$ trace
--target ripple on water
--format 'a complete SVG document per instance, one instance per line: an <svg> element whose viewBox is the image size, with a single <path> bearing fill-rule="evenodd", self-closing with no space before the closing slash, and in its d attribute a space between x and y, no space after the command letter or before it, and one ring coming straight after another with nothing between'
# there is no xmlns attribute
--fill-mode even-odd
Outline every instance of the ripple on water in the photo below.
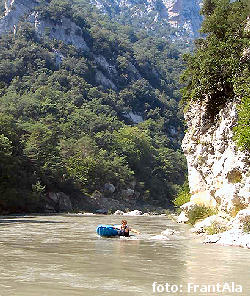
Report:
<svg viewBox="0 0 250 296"><path fill-rule="evenodd" d="M97 236L95 231L97 224L119 224L122 217L108 216L101 216L68 215L64 216L36 216L32 218L14 219L19 221L7 224L1 224L0 249L1 254L0 269L1 273L0 282L0 295L9 296L42 296L46 295L61 296L67 295L96 296L133 296L140 295L147 296L152 295L152 282L169 282L179 284L184 284L191 279L195 284L231 281L244 284L246 289L250 290L249 277L250 254L248 250L213 246L200 244L200 241L191 239L191 235L185 231L189 228L184 225L178 225L164 217L126 217L130 226L138 230L143 234L128 238L103 239ZM171 235L169 228L175 231ZM168 231L163 234L167 227Z"/></svg>

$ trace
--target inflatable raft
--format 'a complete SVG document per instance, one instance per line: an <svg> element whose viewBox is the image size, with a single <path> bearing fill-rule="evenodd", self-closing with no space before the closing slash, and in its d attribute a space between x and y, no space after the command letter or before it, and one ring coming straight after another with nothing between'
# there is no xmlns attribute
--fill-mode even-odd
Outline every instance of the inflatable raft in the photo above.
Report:
<svg viewBox="0 0 250 296"><path fill-rule="evenodd" d="M115 227L111 225L98 225L96 229L97 234L104 237L111 237L118 236L118 230L113 228Z"/></svg>

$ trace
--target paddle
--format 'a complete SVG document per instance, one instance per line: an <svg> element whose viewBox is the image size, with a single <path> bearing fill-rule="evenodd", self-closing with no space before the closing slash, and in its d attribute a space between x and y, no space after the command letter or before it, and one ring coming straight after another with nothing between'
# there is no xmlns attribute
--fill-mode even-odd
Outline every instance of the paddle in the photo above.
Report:
<svg viewBox="0 0 250 296"><path fill-rule="evenodd" d="M130 231L136 233L136 234L140 234L142 233L134 229L130 229Z"/></svg>

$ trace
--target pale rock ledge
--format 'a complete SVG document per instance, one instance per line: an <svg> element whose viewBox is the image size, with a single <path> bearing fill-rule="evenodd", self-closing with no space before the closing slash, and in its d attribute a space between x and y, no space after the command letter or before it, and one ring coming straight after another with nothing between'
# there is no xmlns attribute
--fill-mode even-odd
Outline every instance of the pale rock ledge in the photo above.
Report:
<svg viewBox="0 0 250 296"><path fill-rule="evenodd" d="M191 193L191 202L208 206L216 207L221 211L231 212L238 208L244 208L248 206L250 202L250 173L249 164L250 156L248 152L239 150L233 139L233 128L237 123L237 101L233 102L229 102L219 113L216 118L214 123L210 123L206 116L205 104L194 103L185 115L188 127L188 131L185 136L182 145L183 150L187 160L189 184Z"/></svg>

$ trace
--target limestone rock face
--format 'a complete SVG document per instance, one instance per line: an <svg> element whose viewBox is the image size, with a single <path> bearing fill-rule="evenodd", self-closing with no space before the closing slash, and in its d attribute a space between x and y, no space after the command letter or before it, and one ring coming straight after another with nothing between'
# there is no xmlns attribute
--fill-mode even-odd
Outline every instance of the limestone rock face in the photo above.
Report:
<svg viewBox="0 0 250 296"><path fill-rule="evenodd" d="M118 20L120 15L129 15L131 19L140 19L140 25L147 29L155 25L165 25L176 29L176 34L171 38L180 38L187 37L191 39L195 38L199 36L198 30L200 29L202 19L199 13L202 0L147 0L143 1L133 0L91 0L92 3L102 12ZM150 27L148 24L149 19Z"/></svg>
<svg viewBox="0 0 250 296"><path fill-rule="evenodd" d="M84 51L90 51L85 41L81 28L74 23L70 19L64 18L56 24L45 18L42 18L40 14L36 11L36 7L39 7L41 1L37 0L5 0L5 15L0 20L0 35L10 31L15 32L17 28L19 22L24 16L27 21L33 25L37 33L41 36L47 34L51 39L55 39L60 40L67 44L71 44L75 46L75 47Z"/></svg>
<svg viewBox="0 0 250 296"><path fill-rule="evenodd" d="M36 31L41 37L45 34L49 35L49 38L58 40L62 41L67 44L71 44L77 48L86 52L90 51L84 38L83 33L80 27L78 26L68 18L64 18L58 23L54 23L47 19L41 18L38 12L32 12L28 18L28 21L33 24Z"/></svg>
<svg viewBox="0 0 250 296"><path fill-rule="evenodd" d="M33 0L28 1L24 0L5 0L5 16L0 19L0 35L9 31L15 31L16 27L16 26L20 20L23 16L29 13L38 5L39 5L39 1Z"/></svg>
<svg viewBox="0 0 250 296"><path fill-rule="evenodd" d="M86 35L81 28L68 18L63 17L55 22L41 15L38 9L41 4L41 0L5 0L5 15L0 20L0 35L10 32L16 33L20 26L20 21L25 20L34 27L38 37L48 36L46 37L57 40L69 45L72 45L78 49L88 54L91 58L96 66L95 77L96 83L103 86L105 88L109 88L117 90L117 82L119 75L115 65L110 61L109 61L103 56L94 54L91 50L87 41ZM128 68L130 76L133 80L141 79L142 78L137 68L131 62ZM61 64L64 57L58 50L54 49L55 59L57 65ZM132 118L137 123L143 121L138 115L136 119Z"/></svg>
<svg viewBox="0 0 250 296"><path fill-rule="evenodd" d="M193 104L185 115L188 127L188 131L185 136L182 145L188 164L188 175L190 188L192 196L190 201L197 204L204 204L210 206L217 206L219 210L226 211L230 213L232 210L244 208L250 203L250 184L249 153L238 149L233 139L233 128L237 123L237 101L227 104L219 113L214 123L210 123L207 119L205 112L205 104L202 105L197 103Z"/></svg>
<svg viewBox="0 0 250 296"><path fill-rule="evenodd" d="M183 32L186 32L189 36L193 38L198 37L198 30L200 29L201 23L201 17L199 14L200 7L202 1L198 0L163 0L162 2L166 8L170 25L175 28L179 28L180 32L179 34L183 34Z"/></svg>

